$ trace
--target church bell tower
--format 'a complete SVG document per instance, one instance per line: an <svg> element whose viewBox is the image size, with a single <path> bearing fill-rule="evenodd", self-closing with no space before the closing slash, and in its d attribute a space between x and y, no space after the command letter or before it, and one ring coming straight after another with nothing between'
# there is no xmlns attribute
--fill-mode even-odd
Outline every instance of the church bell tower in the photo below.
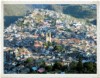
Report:
<svg viewBox="0 0 100 78"><path fill-rule="evenodd" d="M51 32L47 32L46 35L46 42L51 42Z"/></svg>

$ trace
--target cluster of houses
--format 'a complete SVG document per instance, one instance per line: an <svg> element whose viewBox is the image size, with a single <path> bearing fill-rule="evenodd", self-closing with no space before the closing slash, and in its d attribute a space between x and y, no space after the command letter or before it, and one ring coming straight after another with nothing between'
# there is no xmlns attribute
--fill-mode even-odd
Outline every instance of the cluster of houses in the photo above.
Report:
<svg viewBox="0 0 100 78"><path fill-rule="evenodd" d="M4 57L5 73L25 73L29 72L29 69L23 65L20 66L20 65L16 67L18 61L22 62L26 60L27 58L32 57L36 62L37 63L42 60L44 60L47 65L53 65L55 61L62 61L64 65L68 65L73 61L77 62L78 59L76 54L73 53L76 52L83 56L88 58L86 61L84 58L83 62L90 61L96 62L96 51L97 47L96 38L97 40L96 31L96 26L93 25L89 26L84 23L74 20L74 22L69 20L69 16L65 15L61 13L58 13L54 11L45 10L41 9L34 9L33 12L22 18L19 18L16 22L5 29L4 30ZM55 42L57 46L58 45L62 45L65 50L62 52L57 52L53 50L55 46L51 45L47 48L43 44L47 42L51 42L49 43ZM36 69L39 67L33 65L32 69L35 70L36 70L41 73L42 72L43 72L46 70L43 68ZM10 66L10 67L6 68L6 65ZM7 68L14 68L11 70ZM67 55L70 54L70 56ZM93 59L91 58L94 57Z"/></svg>

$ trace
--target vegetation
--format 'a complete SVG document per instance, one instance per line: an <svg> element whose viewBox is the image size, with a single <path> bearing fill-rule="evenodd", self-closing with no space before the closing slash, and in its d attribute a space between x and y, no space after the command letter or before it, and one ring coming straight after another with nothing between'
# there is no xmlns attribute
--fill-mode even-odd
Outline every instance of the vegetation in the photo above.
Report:
<svg viewBox="0 0 100 78"><path fill-rule="evenodd" d="M15 24L18 26L23 26L23 21L19 21Z"/></svg>
<svg viewBox="0 0 100 78"><path fill-rule="evenodd" d="M59 52L64 50L64 48L60 45L56 45L55 47L54 45L54 50Z"/></svg>
<svg viewBox="0 0 100 78"><path fill-rule="evenodd" d="M63 65L63 63L58 61L55 62L54 65L48 65L44 62L46 61L40 61L42 62L38 63L38 68L42 68L40 67L45 68L46 72L45 70L45 73L48 72L52 73L57 72L58 73L62 72L69 73L96 73L96 63L90 62L88 62L82 63L82 60L79 56L79 61L77 62L72 61L69 66L68 68L68 65ZM28 66L31 70L32 66L31 66L33 63L33 59L32 58L28 58L26 61L27 64L28 62ZM34 71L30 70L30 73L37 73L37 71L33 72Z"/></svg>
<svg viewBox="0 0 100 78"><path fill-rule="evenodd" d="M55 62L53 66L53 70L52 68L53 71L57 70L61 70L62 69L62 65L61 62Z"/></svg>
<svg viewBox="0 0 100 78"><path fill-rule="evenodd" d="M63 13L68 14L77 18L94 18L95 15L96 17L96 9L93 9L89 7L89 5L70 5L66 7L64 7ZM90 5L92 7L94 5ZM89 10L89 8L90 8L90 9Z"/></svg>
<svg viewBox="0 0 100 78"><path fill-rule="evenodd" d="M83 64L84 68L84 72L89 73L96 73L96 64L91 62L87 62Z"/></svg>
<svg viewBox="0 0 100 78"><path fill-rule="evenodd" d="M51 72L52 70L52 66L50 65L48 66L45 67L45 68L47 72Z"/></svg>
<svg viewBox="0 0 100 78"><path fill-rule="evenodd" d="M76 70L77 63L75 62L71 62L70 65L70 70L74 70L72 71Z"/></svg>
<svg viewBox="0 0 100 78"><path fill-rule="evenodd" d="M81 73L83 69L82 59L83 58L79 57L79 60L77 64L76 69L78 72L79 73Z"/></svg>
<svg viewBox="0 0 100 78"><path fill-rule="evenodd" d="M5 4L4 7L4 16L21 16L25 15L25 14L27 10L31 10L31 9L28 5L20 4Z"/></svg>
<svg viewBox="0 0 100 78"><path fill-rule="evenodd" d="M31 57L26 59L26 63L32 63L33 62L33 58Z"/></svg>

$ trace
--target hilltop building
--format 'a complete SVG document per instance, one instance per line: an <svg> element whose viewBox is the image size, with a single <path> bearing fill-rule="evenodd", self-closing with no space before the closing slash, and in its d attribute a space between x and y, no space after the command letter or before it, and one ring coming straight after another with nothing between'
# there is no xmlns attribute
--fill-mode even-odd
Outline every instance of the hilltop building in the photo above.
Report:
<svg viewBox="0 0 100 78"><path fill-rule="evenodd" d="M47 32L46 35L46 42L51 42L51 32Z"/></svg>

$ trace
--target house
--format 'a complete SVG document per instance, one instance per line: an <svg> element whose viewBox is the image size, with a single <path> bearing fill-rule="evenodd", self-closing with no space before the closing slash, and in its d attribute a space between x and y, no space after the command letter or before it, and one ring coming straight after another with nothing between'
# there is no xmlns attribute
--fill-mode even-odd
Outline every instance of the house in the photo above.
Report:
<svg viewBox="0 0 100 78"><path fill-rule="evenodd" d="M79 26L83 25L80 23L73 23L72 25L76 27Z"/></svg>
<svg viewBox="0 0 100 78"><path fill-rule="evenodd" d="M15 56L17 60L24 60L29 57L31 57L32 53L25 48L17 48L16 50L15 48L14 54L15 52Z"/></svg>
<svg viewBox="0 0 100 78"><path fill-rule="evenodd" d="M38 72L41 73L45 72L45 68L40 68L39 67Z"/></svg>
<svg viewBox="0 0 100 78"><path fill-rule="evenodd" d="M59 29L63 29L65 27L62 25L56 25L56 28Z"/></svg>
<svg viewBox="0 0 100 78"><path fill-rule="evenodd" d="M40 36L38 34L34 34L33 37L35 39L36 39Z"/></svg>
<svg viewBox="0 0 100 78"><path fill-rule="evenodd" d="M34 47L37 48L42 47L43 46L43 42L39 41L35 41L34 43Z"/></svg>
<svg viewBox="0 0 100 78"><path fill-rule="evenodd" d="M57 21L56 19L56 24L58 24L62 23L62 21L58 19Z"/></svg>
<svg viewBox="0 0 100 78"><path fill-rule="evenodd" d="M35 66L33 66L32 69L33 71L37 71L39 69Z"/></svg>

